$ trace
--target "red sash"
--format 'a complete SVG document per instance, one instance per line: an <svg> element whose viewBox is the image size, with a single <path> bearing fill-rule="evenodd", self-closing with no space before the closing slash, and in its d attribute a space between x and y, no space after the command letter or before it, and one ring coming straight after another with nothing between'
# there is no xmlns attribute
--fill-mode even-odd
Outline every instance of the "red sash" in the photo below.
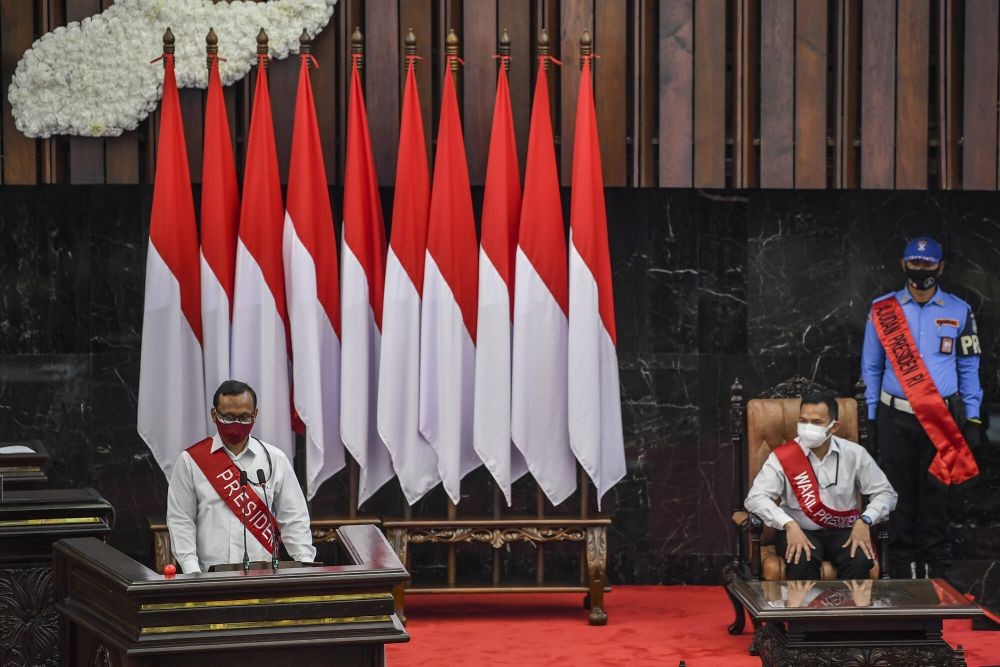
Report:
<svg viewBox="0 0 1000 667"><path fill-rule="evenodd" d="M937 389L924 363L915 343L903 310L897 298L889 297L873 304L871 316L875 330L915 416L936 448L937 453L929 468L929 472L945 485L959 484L979 475L978 467L965 439Z"/></svg>
<svg viewBox="0 0 1000 667"><path fill-rule="evenodd" d="M187 451L219 496L242 522L245 516L247 531L252 534L270 554L273 548L272 517L268 509L256 494L241 489L239 470L228 455L221 448L212 453L213 438L207 438L190 447Z"/></svg>
<svg viewBox="0 0 1000 667"><path fill-rule="evenodd" d="M823 504L820 497L820 488L812 467L798 443L793 440L775 448L774 452L792 488L801 509L815 524L827 528L851 528L861 513L856 509L845 511L830 509Z"/></svg>

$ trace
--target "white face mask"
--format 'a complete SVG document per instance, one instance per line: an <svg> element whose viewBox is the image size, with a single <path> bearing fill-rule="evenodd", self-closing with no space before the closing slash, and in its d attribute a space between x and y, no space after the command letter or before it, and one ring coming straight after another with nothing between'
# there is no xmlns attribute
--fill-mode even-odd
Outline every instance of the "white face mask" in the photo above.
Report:
<svg viewBox="0 0 1000 667"><path fill-rule="evenodd" d="M829 433L837 422L835 420L825 427L813 424L807 424L799 423L797 427L798 442L810 449L815 449L823 445L829 437Z"/></svg>

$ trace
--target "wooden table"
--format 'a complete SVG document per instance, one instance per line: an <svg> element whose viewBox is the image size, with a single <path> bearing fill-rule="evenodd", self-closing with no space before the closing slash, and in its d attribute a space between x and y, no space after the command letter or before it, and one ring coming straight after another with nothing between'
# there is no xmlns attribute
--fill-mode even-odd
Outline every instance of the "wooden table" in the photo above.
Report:
<svg viewBox="0 0 1000 667"><path fill-rule="evenodd" d="M966 665L961 648L955 650L942 639L943 619L974 618L984 613L944 580L786 581L748 581L740 579L729 583L728 588L744 605L754 623L755 629L751 652L758 653L764 666L849 665L906 665L912 667L962 667Z"/></svg>

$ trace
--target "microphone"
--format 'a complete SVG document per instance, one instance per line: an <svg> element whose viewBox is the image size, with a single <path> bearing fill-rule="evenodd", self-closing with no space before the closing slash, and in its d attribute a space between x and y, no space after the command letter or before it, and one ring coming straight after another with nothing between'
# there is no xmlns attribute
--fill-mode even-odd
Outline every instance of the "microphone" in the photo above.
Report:
<svg viewBox="0 0 1000 667"><path fill-rule="evenodd" d="M272 570L278 570L278 558L279 548L278 543L279 535L274 520L273 513L267 498L266 476L262 469L258 469L256 472L258 482L264 491L265 499L265 505L271 518L272 536L273 534L272 547Z"/></svg>
<svg viewBox="0 0 1000 667"><path fill-rule="evenodd" d="M247 472L240 469L240 482L244 505L243 511L241 511L241 515L243 527L243 542L244 550L242 566L244 573L247 573L250 567L250 562L247 547L247 539L246 516L245 505L247 501L246 486L249 480Z"/></svg>

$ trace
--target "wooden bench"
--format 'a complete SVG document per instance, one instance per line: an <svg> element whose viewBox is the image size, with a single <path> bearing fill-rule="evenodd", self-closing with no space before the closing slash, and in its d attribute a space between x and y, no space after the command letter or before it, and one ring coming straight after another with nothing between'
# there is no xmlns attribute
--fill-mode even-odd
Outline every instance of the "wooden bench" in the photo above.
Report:
<svg viewBox="0 0 1000 667"><path fill-rule="evenodd" d="M408 570L409 545L436 543L449 545L447 584L431 584L399 585L394 592L397 614L404 619L404 593L441 594L460 593L585 592L584 607L589 610L589 622L593 625L605 625L608 619L602 601L607 588L607 561L606 540L610 517L598 516L591 518L560 517L542 518L535 517L412 519L383 519L382 525L388 541ZM579 585L546 584L544 576L544 544L550 542L577 542L583 548ZM455 562L455 546L463 543L488 544L493 550L492 585L458 585ZM518 542L532 543L537 547L536 582L531 585L504 583L501 576L499 550L509 544Z"/></svg>

